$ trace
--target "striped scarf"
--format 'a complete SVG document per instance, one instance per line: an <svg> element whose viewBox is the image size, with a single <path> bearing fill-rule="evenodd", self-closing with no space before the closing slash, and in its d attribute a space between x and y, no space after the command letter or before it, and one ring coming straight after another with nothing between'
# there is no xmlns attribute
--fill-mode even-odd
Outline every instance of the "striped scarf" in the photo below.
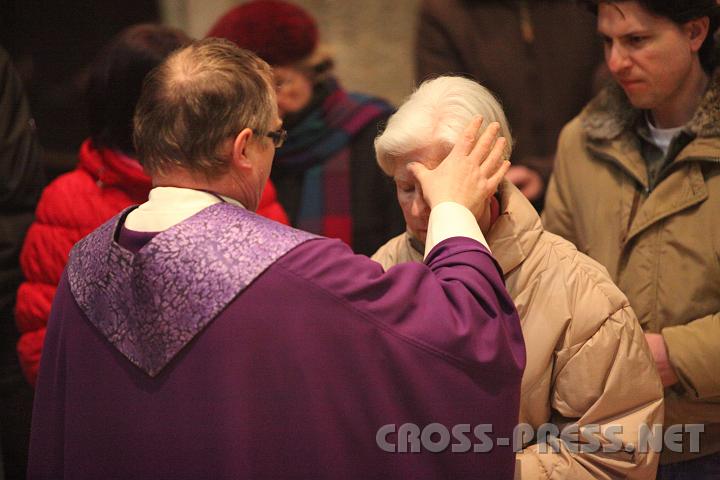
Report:
<svg viewBox="0 0 720 480"><path fill-rule="evenodd" d="M360 94L348 93L339 86L335 80L330 80L324 87L324 98L296 124L289 127L287 142L276 153L273 169L277 171L291 172L302 177L302 192L297 216L293 225L303 230L333 238L339 238L352 247L351 189L350 168L351 144L356 135L372 122L392 111L392 106L379 99Z"/></svg>

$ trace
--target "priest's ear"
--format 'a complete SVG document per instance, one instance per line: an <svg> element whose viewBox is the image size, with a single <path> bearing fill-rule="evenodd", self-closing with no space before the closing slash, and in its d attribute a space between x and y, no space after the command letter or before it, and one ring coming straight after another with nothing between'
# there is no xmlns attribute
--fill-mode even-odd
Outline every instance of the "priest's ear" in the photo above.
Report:
<svg viewBox="0 0 720 480"><path fill-rule="evenodd" d="M253 168L252 162L249 157L249 148L254 135L254 132L249 128L244 128L235 138L233 144L231 162L237 167L242 170L249 170Z"/></svg>

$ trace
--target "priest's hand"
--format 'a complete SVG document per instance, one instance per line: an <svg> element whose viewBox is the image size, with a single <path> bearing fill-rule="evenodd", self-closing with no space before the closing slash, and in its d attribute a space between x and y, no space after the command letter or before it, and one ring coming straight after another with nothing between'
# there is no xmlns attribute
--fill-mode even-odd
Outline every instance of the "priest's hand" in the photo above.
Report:
<svg viewBox="0 0 720 480"><path fill-rule="evenodd" d="M477 135L482 123L482 117L477 116L466 128L462 135L449 154L435 169L430 170L418 162L408 163L408 168L419 182L426 202L432 208L443 202L451 201L467 207L477 219L486 208L489 197L495 193L510 165L506 152L506 140L498 135L501 126L496 122L491 123L478 139Z"/></svg>

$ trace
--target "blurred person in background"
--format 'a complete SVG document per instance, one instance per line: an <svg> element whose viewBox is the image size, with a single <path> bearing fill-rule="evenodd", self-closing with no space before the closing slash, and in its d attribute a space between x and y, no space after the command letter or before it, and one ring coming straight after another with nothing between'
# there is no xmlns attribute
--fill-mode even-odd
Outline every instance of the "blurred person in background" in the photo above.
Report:
<svg viewBox="0 0 720 480"><path fill-rule="evenodd" d="M587 1L597 16L597 28L604 41L607 66L614 80L563 129L559 140L555 169L549 185L543 220L547 229L575 243L578 249L603 264L627 296L642 325L665 389L665 425L702 424L704 429L697 450L686 434L681 449L664 449L658 478L664 479L720 479L720 261L720 74L715 34L720 24L720 9L715 0L644 0L640 1Z"/></svg>
<svg viewBox="0 0 720 480"><path fill-rule="evenodd" d="M594 85L601 82L597 67L602 64L602 50L596 34L593 16L573 0L423 0L420 9L420 17L416 40L416 81L420 82L433 76L447 74L469 76L497 94L512 127L515 144L511 168L507 176L541 211L546 184L551 172L557 139L563 125L576 115L593 94Z"/></svg>
<svg viewBox="0 0 720 480"><path fill-rule="evenodd" d="M70 250L75 243L117 212L130 205L145 202L152 183L136 159L132 139L132 118L144 77L170 53L191 41L184 33L174 28L150 24L141 24L124 29L100 52L91 69L85 96L91 135L81 146L78 165L75 170L56 179L44 190L37 208L36 216L23 246L21 264L26 279L18 291L16 317L21 336L17 349L25 375L31 384L35 384L47 320L54 295ZM264 194L261 213L287 224L287 218L275 198L271 184Z"/></svg>
<svg viewBox="0 0 720 480"><path fill-rule="evenodd" d="M91 68L85 96L88 120L90 125L90 137L84 141L78 154L79 162L74 170L55 179L42 193L35 219L28 232L21 254L21 263L25 280L19 288L16 309L16 317L21 336L17 349L25 375L31 384L35 384L47 321L57 285L73 245L107 219L129 205L144 202L151 187L150 179L135 159L132 141L132 116L145 75L171 52L189 42L190 38L177 29L149 24L143 24L126 28L101 50Z"/></svg>
<svg viewBox="0 0 720 480"><path fill-rule="evenodd" d="M33 219L33 213L44 184L44 177L34 123L21 81L6 52L0 47L0 449L2 456L0 463L0 477L9 479L25 478L32 406L32 390L22 376L16 352L16 345L19 336L13 313L17 291L22 279L22 274L19 262L20 250L27 230Z"/></svg>
<svg viewBox="0 0 720 480"><path fill-rule="evenodd" d="M593 424L612 425L622 429L620 450L613 453L601 451L579 452L562 443L557 453L537 439L527 438L517 458L516 478L527 480L547 478L546 472L566 479L653 479L660 455L656 452L626 454L625 447L637 443L643 428L662 423L663 409L661 384L641 328L625 296L612 282L605 268L581 253L569 242L543 229L539 216L530 203L511 182L506 180L478 217L478 222L503 273L506 286L518 309L526 344L527 366L522 380L519 422L529 424L536 432L545 424L552 423L560 430L572 422L583 429ZM419 162L431 169L436 168L453 146L467 121L480 113L487 122L499 122L505 138L509 138L510 127L498 102L488 90L471 80L460 77L440 77L423 83L389 120L387 127L376 143L378 161L382 169L394 178L397 189L397 199L403 210L407 225L407 232L389 241L371 257L391 272L394 265L409 262L422 262L426 243L429 209L417 180L406 168L407 162ZM508 141L508 156L513 142ZM631 384L633 394L627 394Z"/></svg>
<svg viewBox="0 0 720 480"><path fill-rule="evenodd" d="M332 73L333 59L318 44L318 30L315 19L299 6L280 0L256 0L234 7L219 19L207 36L229 39L241 47L255 52L273 67L277 90L278 108L289 138L276 154L271 177L277 188L279 200L288 213L293 226L311 232L344 240L358 253L371 254L388 238L401 232L403 228L402 216L395 202L392 185L375 165L373 139L394 108L383 100L365 95L346 92Z"/></svg>

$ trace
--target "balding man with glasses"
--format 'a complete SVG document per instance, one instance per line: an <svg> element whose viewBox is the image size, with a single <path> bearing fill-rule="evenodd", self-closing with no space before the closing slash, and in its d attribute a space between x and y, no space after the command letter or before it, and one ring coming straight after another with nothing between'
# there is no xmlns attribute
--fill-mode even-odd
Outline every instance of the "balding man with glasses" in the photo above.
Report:
<svg viewBox="0 0 720 480"><path fill-rule="evenodd" d="M283 226L254 214L283 133L277 111L270 67L256 56L220 39L207 39L176 52L147 77L135 116L135 139L138 155L155 184L147 203L125 210L76 245L60 284L50 319L36 393L29 471L31 478L118 479L122 478L225 479L248 478L463 478L480 475L500 480L513 478L514 456L511 446L497 447L486 453L458 452L456 444L439 450L437 438L406 438L388 432L404 425L445 427L491 425L485 440L509 439L518 416L520 381L526 359L518 315L475 218L508 169L496 123L477 139L481 119L475 119L438 170L418 171L431 214L425 263L404 264L385 273L379 264L353 253L344 243ZM400 444L411 439L411 454Z"/></svg>

